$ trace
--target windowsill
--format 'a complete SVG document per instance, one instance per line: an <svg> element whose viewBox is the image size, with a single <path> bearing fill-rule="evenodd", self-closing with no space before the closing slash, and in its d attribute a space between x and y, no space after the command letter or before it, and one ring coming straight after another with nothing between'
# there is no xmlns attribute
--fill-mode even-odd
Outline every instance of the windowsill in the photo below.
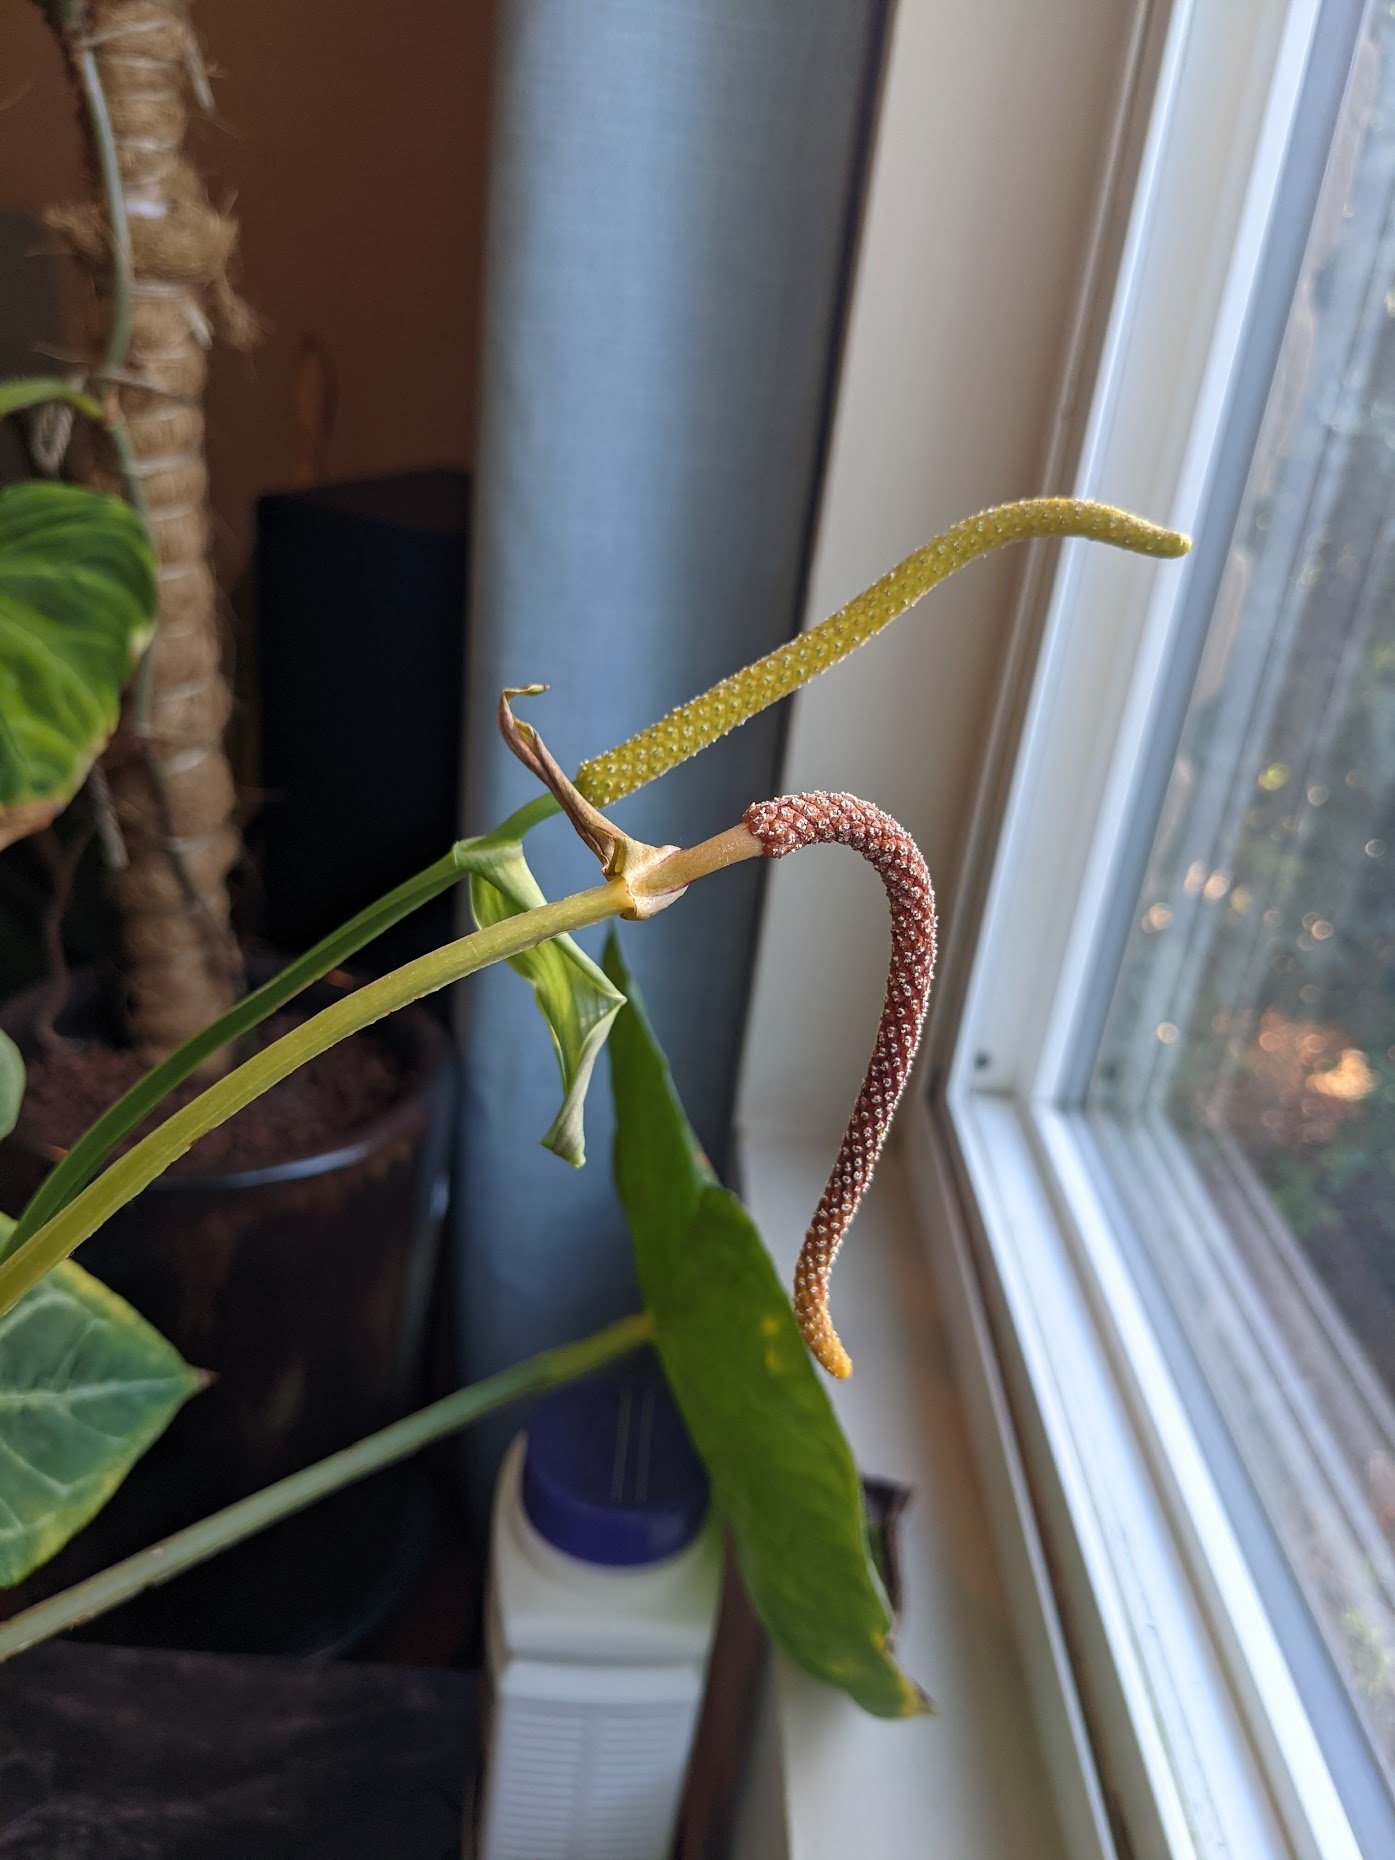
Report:
<svg viewBox="0 0 1395 1860"><path fill-rule="evenodd" d="M1054 1585L1071 1628L1073 1653L1089 1672L1096 1709L1092 1726L1120 1813L1137 1848L1165 1854L1302 1854L1354 1860L1357 1844L1208 1459L1163 1352L1154 1318L1122 1254L1119 1222L1100 1196L1072 1117L989 1093L965 1093L954 1112L961 1167L983 1228L976 1254L994 1332L993 1355L1019 1415L1028 1415L1036 1513L1051 1544ZM923 1111L910 1171L928 1218L937 1219L950 1197L934 1179Z"/></svg>
<svg viewBox="0 0 1395 1860"><path fill-rule="evenodd" d="M911 1485L915 1496L899 1527L905 1599L897 1656L937 1702L937 1715L904 1722L881 1722L777 1658L735 1852L740 1860L822 1860L824 1855L875 1854L879 1860L921 1859L929 1836L943 1860L1001 1860L1009 1854L1048 1860L1067 1854L1029 1698L1011 1603L1000 1575L942 1312L914 1222L903 1163L896 1154L885 1159L834 1277L837 1325L857 1364L852 1380L832 1387L834 1403L861 1468ZM829 1166L829 1149L748 1133L742 1150L744 1194L786 1278Z"/></svg>

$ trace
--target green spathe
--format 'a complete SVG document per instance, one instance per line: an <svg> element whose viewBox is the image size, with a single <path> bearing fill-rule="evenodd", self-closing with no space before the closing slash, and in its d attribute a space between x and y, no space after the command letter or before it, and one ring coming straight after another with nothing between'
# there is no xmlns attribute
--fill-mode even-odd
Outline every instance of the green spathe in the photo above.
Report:
<svg viewBox="0 0 1395 1860"><path fill-rule="evenodd" d="M541 1142L576 1168L585 1162L583 1115L585 1098L594 1065L624 999L601 970L569 936L561 936L508 959L511 966L529 982L549 1029L562 1077L563 1104ZM547 902L523 855L521 840L534 824L556 811L556 803L547 795L516 814L495 833L473 843L470 852L470 899L475 922L482 929Z"/></svg>
<svg viewBox="0 0 1395 1860"><path fill-rule="evenodd" d="M739 1200L717 1182L682 1111L668 1066L639 1004L616 937L612 931L603 966L627 1000L609 1042L617 1121L616 1179L631 1230L643 1297L653 1319L656 1347L694 1443L707 1465L717 1504L731 1528L748 1594L776 1645L800 1665L880 1717L905 1717L929 1710L928 1700L896 1663L890 1650L892 1614L869 1553L860 1479L833 1408L753 1220Z"/></svg>

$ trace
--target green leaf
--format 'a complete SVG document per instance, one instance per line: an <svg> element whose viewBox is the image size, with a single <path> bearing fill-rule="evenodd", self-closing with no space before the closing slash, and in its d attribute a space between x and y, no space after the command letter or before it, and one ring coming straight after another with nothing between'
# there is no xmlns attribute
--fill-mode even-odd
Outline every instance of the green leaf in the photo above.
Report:
<svg viewBox="0 0 1395 1860"><path fill-rule="evenodd" d="M8 1034L0 1030L0 1140L14 1129L21 1107L26 1081L25 1065L20 1051Z"/></svg>
<svg viewBox="0 0 1395 1860"><path fill-rule="evenodd" d="M629 999L611 1037L611 1065L617 1117L616 1178L632 1234L642 1294L654 1320L656 1347L693 1441L706 1462L717 1504L731 1527L748 1594L774 1642L807 1671L844 1691L876 1716L904 1717L930 1709L925 1696L900 1669L890 1652L892 1613L871 1559L859 1475L829 1399L752 1218L737 1198L720 1186L698 1147L612 932L606 951L605 970Z"/></svg>
<svg viewBox="0 0 1395 1860"><path fill-rule="evenodd" d="M564 1099L557 1116L541 1142L576 1168L585 1162L583 1115L584 1102L594 1065L624 999L601 970L569 936L562 936L510 960L510 965L531 984L537 1004L548 1025L562 1077ZM475 923L482 928L547 902L522 855L522 838L531 827L557 811L556 803L546 795L518 812L492 834L470 844L465 860L470 871L470 897Z"/></svg>
<svg viewBox="0 0 1395 1860"><path fill-rule="evenodd" d="M96 398L73 388L59 377L27 377L0 382L0 418L49 402L64 402L97 422L105 418L102 405Z"/></svg>
<svg viewBox="0 0 1395 1860"><path fill-rule="evenodd" d="M155 608L155 563L141 518L120 500L66 484L15 484L0 492L0 847L45 827L73 796L116 725L122 689L148 639Z"/></svg>
<svg viewBox="0 0 1395 1860"><path fill-rule="evenodd" d="M201 1376L128 1304L76 1265L68 1261L55 1269L0 1320L0 1586L12 1586L55 1554L96 1513L201 1382Z"/></svg>

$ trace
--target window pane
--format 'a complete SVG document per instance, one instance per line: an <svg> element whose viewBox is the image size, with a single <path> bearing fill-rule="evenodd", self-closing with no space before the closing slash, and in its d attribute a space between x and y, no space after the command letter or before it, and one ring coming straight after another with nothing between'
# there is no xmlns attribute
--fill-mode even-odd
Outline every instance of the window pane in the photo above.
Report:
<svg viewBox="0 0 1395 1860"><path fill-rule="evenodd" d="M1190 1340L1388 1775L1395 1776L1395 19L1384 5L1373 13L1351 86L1087 1105Z"/></svg>

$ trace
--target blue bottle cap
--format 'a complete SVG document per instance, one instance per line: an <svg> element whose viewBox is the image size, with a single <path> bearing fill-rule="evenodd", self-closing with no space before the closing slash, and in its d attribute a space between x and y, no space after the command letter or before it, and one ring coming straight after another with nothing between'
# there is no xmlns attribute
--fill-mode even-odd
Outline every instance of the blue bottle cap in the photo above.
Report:
<svg viewBox="0 0 1395 1860"><path fill-rule="evenodd" d="M668 1558L684 1548L701 1530L709 1502L705 1470L690 1442L656 1359L649 1353L551 1395L538 1405L528 1423L521 1495L528 1520L547 1542L580 1560L609 1567L639 1566Z"/></svg>

